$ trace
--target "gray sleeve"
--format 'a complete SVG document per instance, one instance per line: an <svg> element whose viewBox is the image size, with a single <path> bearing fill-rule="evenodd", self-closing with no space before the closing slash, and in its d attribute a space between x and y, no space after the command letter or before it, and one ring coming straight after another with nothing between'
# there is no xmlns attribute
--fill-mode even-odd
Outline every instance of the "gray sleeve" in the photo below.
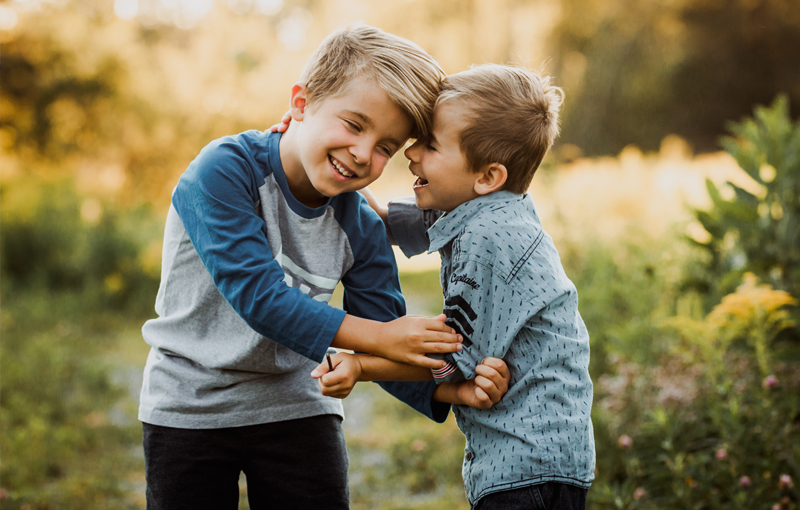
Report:
<svg viewBox="0 0 800 510"><path fill-rule="evenodd" d="M442 214L442 211L424 210L417 207L413 197L405 197L389 202L388 225L392 235L406 257L412 257L428 250L430 242L426 232Z"/></svg>

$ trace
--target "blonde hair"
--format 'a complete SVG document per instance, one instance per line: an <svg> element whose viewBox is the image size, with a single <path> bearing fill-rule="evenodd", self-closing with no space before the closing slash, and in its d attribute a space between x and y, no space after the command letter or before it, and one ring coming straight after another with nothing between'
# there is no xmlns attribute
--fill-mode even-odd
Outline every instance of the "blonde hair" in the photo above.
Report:
<svg viewBox="0 0 800 510"><path fill-rule="evenodd" d="M445 74L436 61L421 48L412 42L361 23L355 23L334 32L324 39L306 64L299 80L307 87L310 103L340 94L352 80L358 78L373 78L397 106L407 113L414 123L413 138L427 136L430 132L433 109Z"/></svg>
<svg viewBox="0 0 800 510"><path fill-rule="evenodd" d="M477 171L487 164L496 163L502 164L507 168L508 177L503 189L522 194L526 192L535 173L559 132L559 111L564 99L563 90L551 84L551 78L527 69L507 65L485 64L447 77L443 84L437 105L444 101L461 100L468 113L465 117L466 126L460 134L460 145L471 171Z"/></svg>

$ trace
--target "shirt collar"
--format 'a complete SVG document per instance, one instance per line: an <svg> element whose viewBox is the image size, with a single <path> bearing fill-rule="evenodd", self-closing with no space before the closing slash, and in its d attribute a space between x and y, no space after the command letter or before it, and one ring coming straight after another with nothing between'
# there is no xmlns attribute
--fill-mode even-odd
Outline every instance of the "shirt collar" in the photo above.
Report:
<svg viewBox="0 0 800 510"><path fill-rule="evenodd" d="M499 209L517 201L521 201L527 198L529 194L521 195L507 191L497 191L476 198L460 205L451 211L442 215L427 231L430 242L428 253L438 251L455 238L472 219L480 213Z"/></svg>

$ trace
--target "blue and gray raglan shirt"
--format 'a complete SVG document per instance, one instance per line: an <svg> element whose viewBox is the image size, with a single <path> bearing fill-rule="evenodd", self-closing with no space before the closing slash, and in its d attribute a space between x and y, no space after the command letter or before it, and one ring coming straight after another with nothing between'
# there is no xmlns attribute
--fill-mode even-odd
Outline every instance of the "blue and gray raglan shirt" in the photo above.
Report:
<svg viewBox="0 0 800 510"><path fill-rule="evenodd" d="M142 329L145 341L152 346L145 366L138 418L145 423L178 428L223 428L287 420L323 414L343 414L340 400L323 396L310 372L321 362L346 313L385 322L406 314L395 261L381 221L359 193L346 193L332 198L320 208L310 208L297 201L289 190L279 156L280 134L250 131L216 140L205 147L188 167L173 192L164 235L161 281L156 300L157 318L147 321ZM450 406L431 401L436 383L381 383L390 393L435 420L444 421ZM340 281L344 288L343 311L326 304Z"/></svg>
<svg viewBox="0 0 800 510"><path fill-rule="evenodd" d="M590 416L593 390L589 372L589 337L578 310L577 290L564 272L552 239L544 232L530 196L500 191L466 202L447 214L417 208L412 198L389 203L389 227L405 255L439 251L442 260L441 275L448 324L464 336L464 346L461 352L446 356L448 366L433 372L437 382L474 379L476 366L486 357L502 358L509 367L511 378L509 392L488 411L454 405L457 422L467 439L462 473L469 501L474 504L482 497L493 492L553 481L588 488L594 478L595 448Z"/></svg>

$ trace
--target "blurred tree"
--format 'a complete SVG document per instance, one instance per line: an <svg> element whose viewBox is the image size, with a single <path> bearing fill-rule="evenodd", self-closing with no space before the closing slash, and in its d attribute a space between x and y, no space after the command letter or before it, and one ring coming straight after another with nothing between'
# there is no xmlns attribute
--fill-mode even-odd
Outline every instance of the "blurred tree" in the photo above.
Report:
<svg viewBox="0 0 800 510"><path fill-rule="evenodd" d="M562 0L562 19L552 35L557 48L556 76L566 89L567 97L561 141L577 145L590 155L615 153L629 143L649 150L656 149L667 134L679 134L701 151L713 150L727 120L747 114L755 103L765 103L779 93L786 93L796 109L800 104L800 52L791 49L800 47L800 3L794 0L682 0L671 2L652 2L648 0L613 0L606 2L587 0Z"/></svg>

